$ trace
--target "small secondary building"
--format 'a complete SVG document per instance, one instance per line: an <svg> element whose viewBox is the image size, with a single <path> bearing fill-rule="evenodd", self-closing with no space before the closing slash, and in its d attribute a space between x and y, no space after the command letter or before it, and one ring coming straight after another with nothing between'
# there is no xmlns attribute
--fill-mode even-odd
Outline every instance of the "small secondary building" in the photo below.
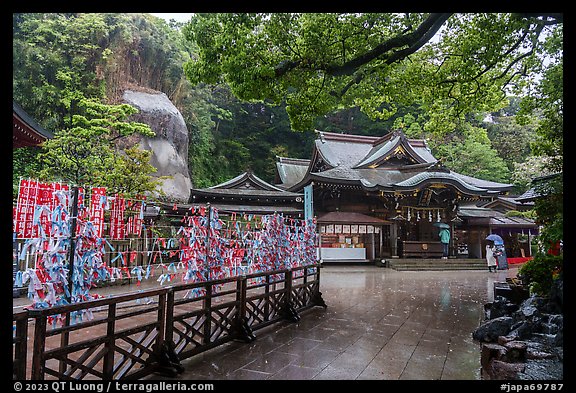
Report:
<svg viewBox="0 0 576 393"><path fill-rule="evenodd" d="M206 188L192 188L190 194L188 205L179 205L183 210L190 206L209 203L222 214L232 213L260 215L277 213L294 218L303 218L303 193L286 191L261 179L251 171L247 171L234 178L220 184Z"/></svg>

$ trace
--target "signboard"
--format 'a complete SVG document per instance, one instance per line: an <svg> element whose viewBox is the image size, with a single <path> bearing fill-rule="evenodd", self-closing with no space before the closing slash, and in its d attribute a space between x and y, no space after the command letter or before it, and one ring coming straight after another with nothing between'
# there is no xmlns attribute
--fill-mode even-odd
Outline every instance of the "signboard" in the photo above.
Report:
<svg viewBox="0 0 576 393"><path fill-rule="evenodd" d="M103 230L104 226L104 209L106 193L106 187L93 187L91 196L90 205L90 217L94 226L96 233L96 237L102 237Z"/></svg>
<svg viewBox="0 0 576 393"><path fill-rule="evenodd" d="M125 231L124 219L125 203L125 199L120 196L116 196L112 201L111 211L110 230L110 235L111 239L118 240L124 239L126 234Z"/></svg>
<svg viewBox="0 0 576 393"><path fill-rule="evenodd" d="M313 188L312 184L309 185L304 187L304 216L305 220L307 220L312 219L314 214L313 211Z"/></svg>

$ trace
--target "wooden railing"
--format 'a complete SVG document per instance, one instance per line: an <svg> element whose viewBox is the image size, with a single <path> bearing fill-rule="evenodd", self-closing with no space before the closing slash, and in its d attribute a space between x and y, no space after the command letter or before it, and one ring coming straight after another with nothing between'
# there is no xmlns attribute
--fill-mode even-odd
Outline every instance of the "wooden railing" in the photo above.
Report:
<svg viewBox="0 0 576 393"><path fill-rule="evenodd" d="M28 313L24 311L22 312L13 313L13 373L14 379L26 379L27 361L28 321Z"/></svg>
<svg viewBox="0 0 576 393"><path fill-rule="evenodd" d="M13 379L137 379L161 370L183 371L180 361L232 340L251 341L255 339L254 331L284 319L295 321L300 319L299 312L314 306L326 306L319 291L320 281L319 264L290 269L265 272L198 283L176 285L44 309L22 311L13 314Z"/></svg>

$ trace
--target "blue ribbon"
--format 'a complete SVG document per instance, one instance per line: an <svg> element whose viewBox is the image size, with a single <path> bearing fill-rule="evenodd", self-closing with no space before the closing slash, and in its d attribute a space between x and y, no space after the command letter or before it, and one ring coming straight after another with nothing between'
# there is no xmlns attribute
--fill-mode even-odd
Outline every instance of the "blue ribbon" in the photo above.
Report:
<svg viewBox="0 0 576 393"><path fill-rule="evenodd" d="M111 260L111 263L115 262L118 258L121 258L122 264L123 265L125 264L123 256L121 252L119 252L117 256Z"/></svg>
<svg viewBox="0 0 576 393"><path fill-rule="evenodd" d="M22 276L23 272L22 271L18 271L15 276L14 287L22 287L23 285L22 280Z"/></svg>
<svg viewBox="0 0 576 393"><path fill-rule="evenodd" d="M40 301L33 304L33 308L38 309L44 309L50 307L45 301Z"/></svg>
<svg viewBox="0 0 576 393"><path fill-rule="evenodd" d="M140 281L142 280L142 276L143 270L141 266L136 266L131 270L132 274L136 274L137 276L138 281Z"/></svg>

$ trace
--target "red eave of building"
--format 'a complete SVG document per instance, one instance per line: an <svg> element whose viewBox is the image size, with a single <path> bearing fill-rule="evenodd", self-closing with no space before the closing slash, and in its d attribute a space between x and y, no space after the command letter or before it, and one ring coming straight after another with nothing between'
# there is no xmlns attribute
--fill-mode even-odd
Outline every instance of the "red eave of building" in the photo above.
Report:
<svg viewBox="0 0 576 393"><path fill-rule="evenodd" d="M13 105L13 149L17 148L34 146L38 146L48 139L48 137L52 137L52 133L42 129L21 107L14 102Z"/></svg>
<svg viewBox="0 0 576 393"><path fill-rule="evenodd" d="M13 148L27 147L34 146L38 146L47 139L37 133L29 127L18 118L14 114L13 119Z"/></svg>

